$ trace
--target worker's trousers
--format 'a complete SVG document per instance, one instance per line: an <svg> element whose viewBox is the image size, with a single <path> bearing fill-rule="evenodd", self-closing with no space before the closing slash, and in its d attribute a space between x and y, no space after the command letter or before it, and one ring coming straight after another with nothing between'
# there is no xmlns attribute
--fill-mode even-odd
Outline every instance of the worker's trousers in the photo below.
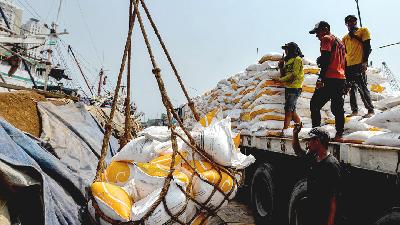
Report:
<svg viewBox="0 0 400 225"><path fill-rule="evenodd" d="M320 88L315 90L311 100L310 105L312 124L313 128L321 125L321 115L320 111L325 104L329 101L331 101L331 111L335 118L335 123L337 135L342 135L344 131L344 124L345 120L344 115L344 98L343 94L345 85L345 80L339 79L333 79L327 78L324 82L324 86Z"/></svg>
<svg viewBox="0 0 400 225"><path fill-rule="evenodd" d="M360 64L346 67L346 78L350 85L350 104L352 112L358 112L358 107L356 95L356 93L357 89L363 102L365 107L369 112L374 110L374 109L370 95L370 91L368 90L367 83L367 78L365 73L361 71L361 65Z"/></svg>

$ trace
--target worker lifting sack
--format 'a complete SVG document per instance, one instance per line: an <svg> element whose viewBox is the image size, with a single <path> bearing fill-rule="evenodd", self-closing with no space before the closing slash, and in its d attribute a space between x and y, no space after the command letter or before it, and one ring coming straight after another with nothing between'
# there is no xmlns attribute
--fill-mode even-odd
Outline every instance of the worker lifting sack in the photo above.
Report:
<svg viewBox="0 0 400 225"><path fill-rule="evenodd" d="M95 224L189 224L198 225L203 224L231 199L235 196L237 190L243 179L243 174L241 170L255 161L254 157L243 155L238 148L240 136L232 133L230 118L222 119L217 109L201 119L198 114L185 88L146 5L144 0L130 0L129 15L129 29L110 114L106 125L101 154L97 168L96 176L91 187L88 187L88 210ZM152 72L155 76L166 112L168 123L168 129L160 127L147 129L137 134L139 138L126 135L131 133L129 120L125 124L125 133L121 142L122 149L112 160L110 164L106 167L105 159L107 148L107 144L111 134L111 125L115 112L117 99L126 62L128 62L127 75L128 92L125 106L129 108L130 84L131 40L134 23L137 18L142 34L146 44L153 68ZM154 57L140 13L139 6L142 7L164 51L190 107L194 117L199 122L190 133L184 123L175 111L166 91L161 74ZM178 129L172 123L173 118L180 127Z"/></svg>

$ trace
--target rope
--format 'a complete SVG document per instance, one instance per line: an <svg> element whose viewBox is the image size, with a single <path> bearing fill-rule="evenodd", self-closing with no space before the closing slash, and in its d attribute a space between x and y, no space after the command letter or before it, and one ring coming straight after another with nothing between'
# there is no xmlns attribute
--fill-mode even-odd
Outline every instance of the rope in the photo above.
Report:
<svg viewBox="0 0 400 225"><path fill-rule="evenodd" d="M125 100L125 124L124 133L122 137L121 136L120 146L121 150L123 146L124 146L133 138L132 133L131 120L130 115L131 111L130 110L130 105L131 83L131 65L132 45L131 40L129 40L130 44L129 43L128 58L127 77L127 96ZM129 24L130 28L131 24ZM136 132L135 135L136 137Z"/></svg>
<svg viewBox="0 0 400 225"><path fill-rule="evenodd" d="M106 125L105 126L105 134L103 140L101 152L101 156L98 163L97 167L96 174L94 181L99 181L103 172L105 168L105 158L107 154L108 144L111 134L112 128L111 124L114 117L115 112L117 103L118 95L120 88L122 79L122 75L125 68L128 50L129 50L131 42L130 42L132 34L134 23L134 17L131 12L132 12L132 6L134 0L130 0L129 13L129 25L130 23L128 34L126 40L124 51L121 64L113 100L110 115Z"/></svg>
<svg viewBox="0 0 400 225"><path fill-rule="evenodd" d="M171 217L170 222L181 224L186 224L178 219L186 211L187 204L174 215L167 206L165 197L169 190L175 168L176 155L180 155L184 161L190 167L193 172L189 181L188 190L184 190L178 184L178 188L186 195L186 204L190 200L201 207L202 210L198 211L196 215L190 220L193 221L200 211L204 210L209 214L201 221L201 225L207 220L209 216L214 214L223 204L235 190L237 186L237 181L234 172L215 163L212 159L212 157L199 147L194 139L185 127L182 121L175 111L168 95L161 75L161 71L158 67L140 14L139 1L141 1L143 6L143 0L130 0L130 5L129 10L130 14L129 19L129 30L119 75L112 105L112 109L110 114L110 118L107 123L101 154L97 169L95 181L100 181L100 177L105 168L104 160L107 153L105 143L107 143L111 134L111 121L113 117L116 106L117 98L126 61L126 57L128 57L128 72L127 79L130 80L131 39L134 19L137 17L142 35L144 39L151 62L153 67L152 72L155 76L162 99L162 102L166 109L168 122L168 127L171 132L172 153L169 171L157 200L151 206L147 212L140 221L130 221L126 223L111 220L101 212L95 200L89 191L93 206L97 214L101 216L103 219L112 224L143 224L146 219L151 216L155 209L162 203L167 214ZM192 158L195 159L195 153L199 154L203 159L210 163L220 176L216 185L203 178L198 173L195 165L191 166L189 162L182 155L178 150L177 137L181 138L192 150ZM210 195L204 203L197 202L190 192L194 175L208 184L213 186L214 188ZM222 171L231 177L233 182L231 190L226 194L219 187L222 181ZM223 201L216 207L211 208L207 206L217 191L224 196ZM175 118L189 140L184 139L182 135L175 131L175 127L172 123L172 118ZM129 130L129 121L125 128ZM181 88L184 89L183 83L180 82ZM171 58L169 57L171 61L171 67L173 64ZM164 51L167 52L164 44ZM193 112L196 113L193 105ZM133 15L131 13L134 6ZM147 10L146 14L150 17ZM127 99L130 93L129 89ZM162 38L158 35L160 40ZM126 106L130 104L127 102Z"/></svg>
<svg viewBox="0 0 400 225"><path fill-rule="evenodd" d="M162 39L160 34L157 28L144 1L145 0L140 0L142 6L153 29L155 33L170 64L176 77L183 92L188 102L188 104L196 120L199 122L200 118L194 106L194 103L189 96L181 78L176 68L168 51L163 40Z"/></svg>

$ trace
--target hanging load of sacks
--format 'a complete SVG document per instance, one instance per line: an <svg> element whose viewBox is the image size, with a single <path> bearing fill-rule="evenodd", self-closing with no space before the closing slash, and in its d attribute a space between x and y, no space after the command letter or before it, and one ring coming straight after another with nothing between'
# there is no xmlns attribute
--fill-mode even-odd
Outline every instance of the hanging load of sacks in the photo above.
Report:
<svg viewBox="0 0 400 225"><path fill-rule="evenodd" d="M209 212L216 211L225 206L236 194L239 185L242 181L242 175L240 171L254 162L256 158L241 153L239 148L240 136L231 131L231 118L220 119L221 113L217 111L211 111L197 123L190 134L197 145L203 150L201 154L193 150L191 143L187 143L180 138L177 139L177 153L174 157L172 148L171 133L166 127L150 127L139 133L139 137L131 141L115 155L101 176L101 181L93 183L91 187L91 193L92 197L89 203L89 211L95 220L96 214L101 213L100 224L112 224L117 221L123 222L134 221L140 221L150 225L163 224L170 222L181 224L204 224L209 216ZM166 194L162 201L158 200L162 194ZM177 130L185 140L185 134Z"/></svg>
<svg viewBox="0 0 400 225"><path fill-rule="evenodd" d="M220 112L220 119L224 116L232 115L232 130L243 135L266 136L272 136L281 135L281 130L283 126L284 114L284 88L282 84L272 79L281 75L278 69L278 61L282 58L282 54L272 52L263 56L258 63L247 66L245 70L219 82L215 88L203 95L194 98L195 105L204 115L210 112ZM310 101L315 91L315 85L318 78L319 69L314 61L303 58L305 76L301 95L297 101L296 110L306 128L310 128L311 124ZM367 71L368 85L374 105L381 105L381 108L390 108L394 105L388 99L394 98L399 95L391 89L388 80L385 76L379 69L369 68ZM376 131L384 131L385 128L397 132L395 128L390 124L386 125L373 123L368 123L367 120L360 117L346 118L345 130L347 134L359 131L366 133L371 133L367 135L356 135L348 142L364 143L366 137L371 137L377 135ZM330 103L326 103L321 112L323 126L334 135L335 131L334 127L335 121L330 109ZM184 112L185 126L192 127L196 122L190 112L189 107L184 106ZM347 114L351 113L349 101L349 95L345 97L345 111ZM359 109L360 114L367 112L358 95ZM284 136L290 137L292 134L291 129L284 131ZM359 138L359 140L352 140L355 138ZM379 112L379 108L374 111Z"/></svg>

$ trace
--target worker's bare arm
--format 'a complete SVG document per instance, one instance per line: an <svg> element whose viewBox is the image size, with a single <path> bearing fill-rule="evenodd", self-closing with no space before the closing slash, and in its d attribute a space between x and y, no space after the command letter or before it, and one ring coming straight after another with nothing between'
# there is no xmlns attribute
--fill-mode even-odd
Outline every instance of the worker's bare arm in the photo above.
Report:
<svg viewBox="0 0 400 225"><path fill-rule="evenodd" d="M302 127L302 123L299 123L294 125L293 134L293 139L292 146L297 156L304 156L306 153L306 151L301 148L299 140L298 135Z"/></svg>

